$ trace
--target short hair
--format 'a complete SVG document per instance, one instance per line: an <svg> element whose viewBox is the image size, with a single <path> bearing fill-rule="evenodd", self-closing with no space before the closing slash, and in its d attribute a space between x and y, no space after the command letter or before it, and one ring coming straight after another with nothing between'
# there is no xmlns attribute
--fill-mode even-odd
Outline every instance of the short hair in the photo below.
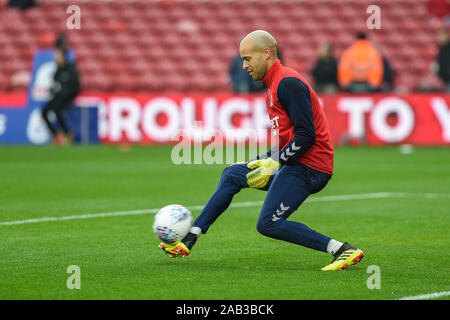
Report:
<svg viewBox="0 0 450 320"><path fill-rule="evenodd" d="M250 39L250 40L254 46L260 50L261 50L267 47L276 55L277 55L277 42L276 40L271 34L264 30L256 30L252 32L251 32L244 37L241 41L241 45L245 40Z"/></svg>
<svg viewBox="0 0 450 320"><path fill-rule="evenodd" d="M361 40L362 39L366 39L367 37L365 33L361 32L357 34L357 39Z"/></svg>
<svg viewBox="0 0 450 320"><path fill-rule="evenodd" d="M61 32L55 41L55 48L62 49L66 49L67 47L67 38L65 34Z"/></svg>

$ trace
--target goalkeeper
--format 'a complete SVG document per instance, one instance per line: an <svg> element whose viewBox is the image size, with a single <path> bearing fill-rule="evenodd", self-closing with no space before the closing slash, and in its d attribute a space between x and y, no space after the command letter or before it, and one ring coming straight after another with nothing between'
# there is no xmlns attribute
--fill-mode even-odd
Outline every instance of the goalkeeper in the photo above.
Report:
<svg viewBox="0 0 450 320"><path fill-rule="evenodd" d="M257 224L257 231L263 235L334 255L333 261L321 270L336 270L343 269L360 261L364 256L363 252L359 249L338 241L309 228L304 224L287 219L305 200L310 195L318 192L324 188L332 176L334 152L325 115L316 94L302 76L292 69L282 66L277 56L277 44L272 35L261 29L250 33L242 40L239 49L244 68L254 80L262 80L267 87L267 108L272 126L272 133L278 136L279 147L248 163L231 165L223 171L219 184L193 225L188 235L181 241L173 245L161 243L160 247L173 257L183 257L188 255L199 236L206 233L211 224L228 208L234 195L244 188L253 188L267 191Z"/></svg>

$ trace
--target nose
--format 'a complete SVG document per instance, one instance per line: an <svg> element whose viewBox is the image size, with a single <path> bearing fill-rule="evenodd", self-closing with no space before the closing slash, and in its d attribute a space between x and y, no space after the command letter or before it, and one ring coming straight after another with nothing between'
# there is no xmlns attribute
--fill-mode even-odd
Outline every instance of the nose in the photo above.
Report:
<svg viewBox="0 0 450 320"><path fill-rule="evenodd" d="M250 66L248 66L248 62L247 61L243 61L243 69L246 70L248 70L246 69Z"/></svg>

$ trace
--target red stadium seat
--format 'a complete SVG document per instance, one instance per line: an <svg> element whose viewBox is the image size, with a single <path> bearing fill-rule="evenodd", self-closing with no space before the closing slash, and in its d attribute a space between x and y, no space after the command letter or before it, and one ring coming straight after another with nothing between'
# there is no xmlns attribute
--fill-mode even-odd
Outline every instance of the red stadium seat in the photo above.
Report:
<svg viewBox="0 0 450 320"><path fill-rule="evenodd" d="M4 92L9 91L9 77L6 73L2 73L0 70L0 92Z"/></svg>
<svg viewBox="0 0 450 320"><path fill-rule="evenodd" d="M333 46L337 57L354 42L356 31L366 31L367 7L372 4L378 4L382 11L382 30L368 30L369 38L380 47L392 64L398 77L397 82L407 88L414 87L418 74L425 74L437 55L436 32L445 25L441 19L430 19L425 0L380 0L375 3L370 0L347 1L331 0L324 1L308 0L259 0L257 5L244 1L206 1L158 2L142 0L129 1L113 0L106 4L101 0L79 2L82 12L82 29L67 32L70 47L76 51L77 63L83 74L83 88L102 90L187 91L199 91L230 90L228 71L230 61L238 52L239 42L246 33L255 29L266 29L276 36L281 50L288 63L299 66L307 77L316 58L318 43L328 40ZM65 25L67 2L51 1L40 1L39 5L26 11L8 10L0 12L0 58L12 62L0 65L0 88L11 90L10 84L5 84L5 78L25 67L29 68L35 47L52 47L55 35L67 30Z"/></svg>

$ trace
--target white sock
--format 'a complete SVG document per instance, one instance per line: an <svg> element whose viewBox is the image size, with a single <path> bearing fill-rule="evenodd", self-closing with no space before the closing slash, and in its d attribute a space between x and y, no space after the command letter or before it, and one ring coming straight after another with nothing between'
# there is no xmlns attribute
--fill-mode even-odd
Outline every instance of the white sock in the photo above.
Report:
<svg viewBox="0 0 450 320"><path fill-rule="evenodd" d="M196 235L197 235L198 238L201 234L201 228L193 226L190 228L190 232Z"/></svg>
<svg viewBox="0 0 450 320"><path fill-rule="evenodd" d="M327 247L327 252L328 252L333 255L336 253L343 244L342 242L337 241L333 239L331 239L328 244Z"/></svg>

